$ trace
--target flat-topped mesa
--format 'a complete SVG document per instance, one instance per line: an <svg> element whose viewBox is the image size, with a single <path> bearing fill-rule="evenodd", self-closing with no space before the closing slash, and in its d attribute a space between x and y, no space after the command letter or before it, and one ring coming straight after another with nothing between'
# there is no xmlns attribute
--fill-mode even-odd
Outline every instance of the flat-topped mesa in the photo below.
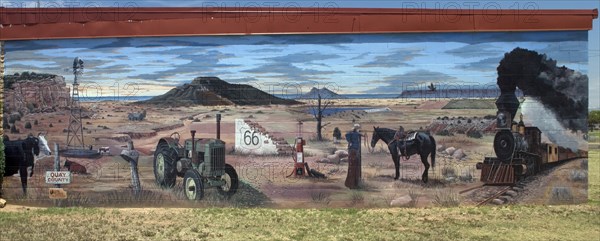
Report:
<svg viewBox="0 0 600 241"><path fill-rule="evenodd" d="M217 77L197 77L189 84L192 85L198 85L208 87L212 87L209 89L216 88L229 87L231 84Z"/></svg>
<svg viewBox="0 0 600 241"><path fill-rule="evenodd" d="M267 93L252 86L243 84L231 84L216 77L199 77L194 79L191 83L182 85L172 89L165 94L151 98L150 100L137 102L143 104L153 104L174 106L197 105L211 106L218 105L268 105L273 104L292 105L301 103L294 100L283 99Z"/></svg>

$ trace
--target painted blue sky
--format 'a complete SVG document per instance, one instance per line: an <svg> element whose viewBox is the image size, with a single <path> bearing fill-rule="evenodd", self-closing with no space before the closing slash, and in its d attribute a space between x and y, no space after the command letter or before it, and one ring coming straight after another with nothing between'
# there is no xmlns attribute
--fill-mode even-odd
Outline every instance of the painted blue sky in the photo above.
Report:
<svg viewBox="0 0 600 241"><path fill-rule="evenodd" d="M86 7L105 6L109 7L150 6L241 6L285 6L290 4L299 6L316 7L370 7L393 8L421 7L426 8L484 8L488 6L498 6L503 9L587 9L600 8L600 1L594 0L581 0L573 1L555 0L537 1L525 0L493 1L405 1L387 0L365 1L328 1L306 0L284 1L238 1L234 0L216 1L170 1L100 0L54 1L45 0L37 1L9 0L0 0L0 5L6 7L35 7L39 1L41 7L67 7L71 6ZM589 31L587 54L589 62L589 67L568 66L575 69L585 70L587 67L590 80L590 108L600 108L600 80L600 35L598 19L594 19L594 30ZM125 70L126 65L110 64L114 61L101 66L105 69L113 69L121 71L111 73L111 78L117 77L122 78L129 77L130 71ZM366 79L373 81L379 73L371 71L375 68L366 66L357 68L356 72L362 70L361 74L369 74ZM152 74L150 70L154 66L162 66L163 59L159 59L146 63L145 69L148 74ZM305 63L304 66L310 65L312 69L323 72L330 71L324 65L319 68L314 67L323 61L315 60L310 63ZM21 62L21 64L36 63L47 68L60 68L50 63L30 60ZM477 67L459 61L469 60L456 56L452 61L456 60L457 65L463 64L465 68ZM91 66L100 62L90 57L88 61L88 75L92 72ZM115 55L111 58L118 59L137 58L135 54L131 55ZM236 58L225 59L228 56L221 56L222 64L233 64L228 61L236 61ZM229 76L240 81L249 77L239 74ZM427 59L413 55L413 64ZM483 65L486 60L489 64L495 60L490 56L487 60L481 59L479 66ZM384 75L402 77L407 71ZM348 78L351 82L364 84L365 80L360 81L355 78ZM191 62L191 59L176 58L181 63ZM468 79L466 74L460 78L470 82L475 78ZM302 69L304 67L290 62L292 66ZM304 76L310 73L308 69L304 72L298 72ZM267 53L259 53L266 58L272 56ZM474 70L468 73L478 73L474 76L484 76ZM62 63L71 62L72 60L56 60ZM286 66L272 66L283 70ZM411 53L398 53L399 49L395 49L398 55ZM371 55L374 61L378 55ZM352 66L350 60L349 58L347 66ZM381 75L378 81L385 81ZM332 60L343 60L343 58L337 58ZM82 46L89 43L81 42ZM252 71L259 72L260 68ZM255 57L254 61L261 61ZM172 70L177 67L170 67Z"/></svg>
<svg viewBox="0 0 600 241"><path fill-rule="evenodd" d="M231 83L248 83L267 91L276 93L289 86L300 87L302 92L326 85L338 92L346 94L399 94L404 88L433 83L441 85L496 85L496 68L503 55L516 47L526 48L542 53L573 69L587 74L587 31L574 32L490 33L440 33L361 35L289 35L255 36L184 37L90 39L84 40L11 41L6 44L6 70L8 74L25 71L63 75L72 80L69 67L74 57L79 57L85 61L85 73L81 80L82 85L96 84L103 87L105 95L112 95L108 87L117 83L122 86L128 83L137 83L141 88L135 95L153 95L162 94L172 87L184 84L199 76L217 76ZM288 88L288 92L297 90Z"/></svg>

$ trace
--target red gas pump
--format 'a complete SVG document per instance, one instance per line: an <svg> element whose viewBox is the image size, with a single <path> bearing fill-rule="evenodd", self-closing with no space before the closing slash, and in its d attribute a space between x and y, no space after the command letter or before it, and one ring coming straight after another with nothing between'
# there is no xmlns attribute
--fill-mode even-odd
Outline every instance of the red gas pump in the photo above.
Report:
<svg viewBox="0 0 600 241"><path fill-rule="evenodd" d="M294 176L298 177L299 176L307 176L308 174L306 166L304 159L303 146L305 145L305 141L301 138L303 137L298 137L296 140L295 146L294 165Z"/></svg>
<svg viewBox="0 0 600 241"><path fill-rule="evenodd" d="M303 147L306 143L304 139L303 141L302 134L302 122L298 122L298 134L296 140L295 139L294 150L295 152L293 156L294 164L294 168L292 172L288 177L292 175L296 177L302 177L307 176L309 175L307 165L305 162L304 158Z"/></svg>

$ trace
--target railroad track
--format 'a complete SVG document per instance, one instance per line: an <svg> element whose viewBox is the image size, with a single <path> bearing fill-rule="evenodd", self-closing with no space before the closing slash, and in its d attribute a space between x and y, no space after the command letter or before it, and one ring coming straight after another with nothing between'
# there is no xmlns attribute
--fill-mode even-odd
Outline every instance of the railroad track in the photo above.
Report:
<svg viewBox="0 0 600 241"><path fill-rule="evenodd" d="M497 198L504 194L509 190L512 188L509 186L505 186L507 187L504 187L500 190L491 195L487 198L482 201L478 202L476 206L480 206L485 204L488 203L493 200L497 202L494 203L500 204L505 204L506 201ZM497 200L503 201L500 203Z"/></svg>
<svg viewBox="0 0 600 241"><path fill-rule="evenodd" d="M497 205L502 205L507 204L513 202L516 197L523 191L525 186L532 182L536 180L535 177L541 174L546 174L555 170L566 163L577 160L586 159L589 157L579 157L560 161L556 163L548 164L544 169L544 170L537 174L523 179L519 181L513 185L486 185L484 184L460 191L459 194L463 194L468 193L475 191L480 195L474 195L473 199L477 199L476 206L484 205L490 203ZM478 199L478 196L485 196Z"/></svg>
<svg viewBox="0 0 600 241"><path fill-rule="evenodd" d="M475 191L471 198L475 200L474 202L476 206L481 206L490 203L497 205L502 205L510 203L515 199L519 192L523 190L519 184L516 186L494 186L482 185L470 188L459 192L459 194L464 194L470 192Z"/></svg>

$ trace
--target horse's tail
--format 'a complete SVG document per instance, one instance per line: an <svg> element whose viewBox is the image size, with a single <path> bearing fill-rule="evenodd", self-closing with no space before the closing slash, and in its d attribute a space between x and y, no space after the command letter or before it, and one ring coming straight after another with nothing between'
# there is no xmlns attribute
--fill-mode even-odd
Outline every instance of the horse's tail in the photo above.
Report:
<svg viewBox="0 0 600 241"><path fill-rule="evenodd" d="M431 155L431 162L432 168L435 168L435 163L436 149L436 144L435 140L431 134L429 137L429 138L432 144Z"/></svg>

